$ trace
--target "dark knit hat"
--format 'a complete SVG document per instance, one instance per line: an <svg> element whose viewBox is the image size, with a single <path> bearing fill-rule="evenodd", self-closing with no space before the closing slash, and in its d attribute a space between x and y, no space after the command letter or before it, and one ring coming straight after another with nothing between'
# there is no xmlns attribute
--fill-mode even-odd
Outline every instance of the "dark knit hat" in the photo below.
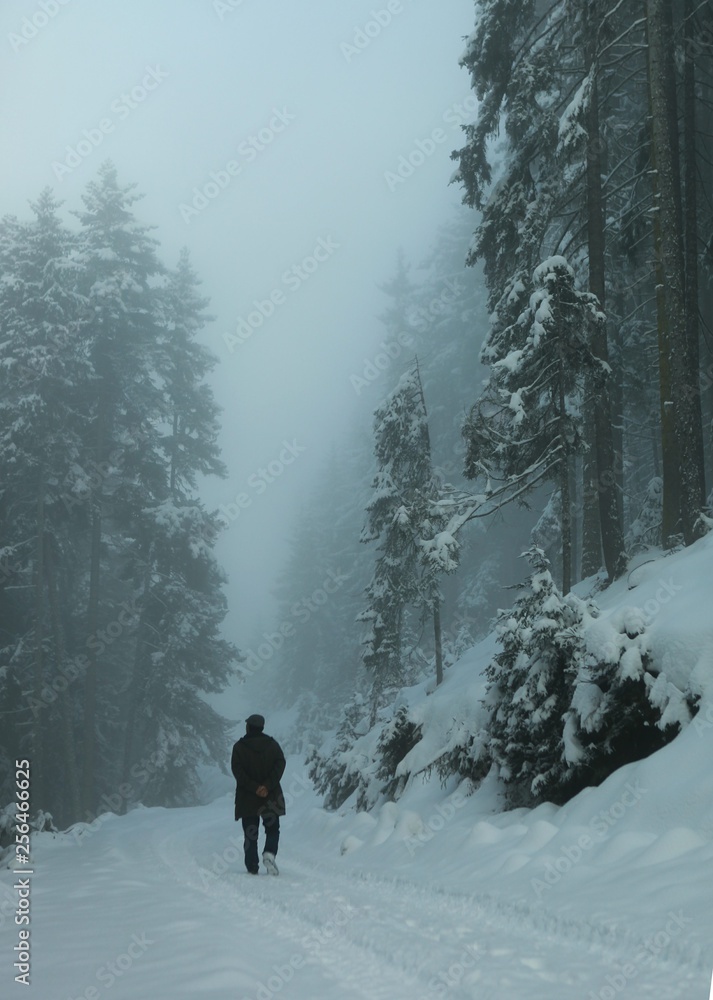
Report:
<svg viewBox="0 0 713 1000"><path fill-rule="evenodd" d="M265 720L263 716L259 714L251 714L245 721L249 727L261 730L263 729L265 724Z"/></svg>

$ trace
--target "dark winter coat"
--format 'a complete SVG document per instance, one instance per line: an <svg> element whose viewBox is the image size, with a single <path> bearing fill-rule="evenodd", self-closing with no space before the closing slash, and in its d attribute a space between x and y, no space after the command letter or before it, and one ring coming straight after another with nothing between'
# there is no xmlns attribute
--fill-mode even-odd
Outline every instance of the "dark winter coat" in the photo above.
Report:
<svg viewBox="0 0 713 1000"><path fill-rule="evenodd" d="M280 783L286 764L283 752L277 741L262 732L246 735L234 744L231 761L231 768L236 781L235 810L235 819L238 820L245 816L256 816L268 812L281 816L285 815L285 800ZM268 790L267 799L256 795L256 789L263 784Z"/></svg>

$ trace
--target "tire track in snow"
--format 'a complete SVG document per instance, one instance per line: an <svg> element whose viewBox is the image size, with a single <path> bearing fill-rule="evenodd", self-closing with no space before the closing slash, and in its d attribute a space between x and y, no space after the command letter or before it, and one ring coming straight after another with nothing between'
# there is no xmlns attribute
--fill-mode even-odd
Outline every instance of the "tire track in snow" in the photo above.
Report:
<svg viewBox="0 0 713 1000"><path fill-rule="evenodd" d="M202 892L216 904L242 914L248 901L252 918L287 944L295 944L307 963L317 963L344 988L370 1000L443 996L445 989L452 1000L472 1000L476 989L479 1000L501 1000L523 996L545 1000L562 991L578 998L606 985L606 974L614 974L644 942L629 929L598 921L575 921L540 908L501 900L487 894L462 893L436 884L420 884L399 876L387 877L340 865L290 857L279 880L233 873L218 877L206 873L198 858L210 855L210 829L196 825L198 851L192 846L190 828L164 837L157 853L178 880ZM669 949L627 986L627 1000L655 996L657 1000L679 1000L697 983L702 963L684 942L673 942ZM328 938L323 937L325 925L332 928Z"/></svg>
<svg viewBox="0 0 713 1000"><path fill-rule="evenodd" d="M515 927L526 933L542 935L564 942L584 945L596 950L611 960L629 959L632 953L642 951L647 941L631 927L603 919L581 920L565 916L541 906L500 898L491 893L464 892L436 883L419 883L399 875L388 877L366 870L356 868L346 869L340 867L334 869L340 876L368 884L393 887L403 894L411 893L416 900L420 896L445 898L449 912L454 912L458 901L468 909L473 906L491 923L507 931ZM657 960L679 966L682 972L692 971L708 975L709 964L699 945L688 942L683 934L660 950ZM307 862L307 869L315 863Z"/></svg>
<svg viewBox="0 0 713 1000"><path fill-rule="evenodd" d="M283 959L289 961L289 950L303 958L306 966L317 966L327 979L338 982L341 995L369 1000L397 1000L401 997L416 998L424 989L415 976L382 961L365 946L338 933L331 934L321 943L326 925L335 918L335 912L341 906L348 915L351 907L347 899L324 892L285 874L274 880L267 876L256 878L240 872L216 877L202 865L188 846L189 831L183 830L160 838L154 849L160 861L167 867L178 882L203 894L211 903L242 917L249 910L251 925L257 925L273 938L279 938L284 944ZM454 995L455 1000L471 1000L472 994ZM288 897L275 899L276 890L284 897L286 887L292 889ZM297 983L300 973L297 969L293 983ZM205 825L200 825L201 833L205 834Z"/></svg>
<svg viewBox="0 0 713 1000"><path fill-rule="evenodd" d="M410 898L416 907L419 899L444 899L447 913L466 915L481 919L483 927L497 928L507 942L517 935L526 947L528 941L548 941L599 957L601 966L598 972L602 982L588 982L586 996L593 985L595 994L606 985L604 977L615 972L646 950L647 939L628 925L605 919L577 920L528 903L500 898L491 893L463 892L442 884L416 882L400 875L386 876L364 869L337 867L333 862L330 867L343 877L375 887L386 887ZM625 987L627 1000L640 996L654 996L659 1000L691 996L709 976L709 962L699 945L686 940L684 931L637 968L636 975ZM662 917L662 928L667 919L667 914ZM529 959L522 958L521 962L527 966Z"/></svg>

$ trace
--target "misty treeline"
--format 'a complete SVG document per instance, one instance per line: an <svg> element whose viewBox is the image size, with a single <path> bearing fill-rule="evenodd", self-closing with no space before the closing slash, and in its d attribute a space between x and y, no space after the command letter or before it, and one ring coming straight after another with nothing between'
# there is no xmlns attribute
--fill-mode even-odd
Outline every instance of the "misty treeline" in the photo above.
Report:
<svg viewBox="0 0 713 1000"><path fill-rule="evenodd" d="M438 297L439 264L434 262L417 292L406 287L402 266L390 286L386 328L392 338L402 322L412 335L423 378L412 392L411 431L403 433L403 448L384 456L385 410L398 410L402 381L376 410L373 491L365 500L367 537L379 539L369 558L354 556L354 587L348 591L355 617L372 624L361 652L351 623L339 647L328 648L335 678L347 668L356 693L342 713L334 736L312 754L312 774L334 807L355 791L363 807L393 792L396 767L423 736L398 689L427 677L440 681L439 657L447 664L487 627L487 616L503 603L514 541L526 549L530 568L520 596L495 622L500 644L487 671L488 722L480 730L453 734L438 764L440 774L479 778L495 763L513 804L564 800L623 763L660 747L689 722L695 707L651 662L646 651L646 616L630 617L601 649L587 640L589 623L599 615L593 596L584 602L570 588L591 577L593 595L625 572L628 558L650 546L668 550L695 542L711 525L707 493L713 472L713 6L695 0L478 0L475 27L461 59L479 101L477 119L464 127L464 143L453 155L466 206L476 211L473 243L464 248L465 264L482 268L486 311L474 290L480 271L449 272L449 245L442 239L434 252L443 272L463 283L446 313L419 327L423 304ZM440 476L431 455L454 454L458 441L466 485ZM285 671L318 669L327 680L330 660L319 655ZM353 497L343 516L365 521ZM330 683L315 690L330 701ZM473 358L478 357L485 373L481 382Z"/></svg>
<svg viewBox="0 0 713 1000"><path fill-rule="evenodd" d="M4 217L0 222L0 753L0 801L11 801L15 757L32 759L32 812L49 811L58 824L91 820L107 810L122 812L136 802L167 805L193 801L202 762L225 759L228 725L198 694L223 689L239 655L218 631L226 611L222 574L212 553L220 523L201 503L195 486L202 475L225 475L216 444L217 409L206 379L215 361L196 338L209 317L186 250L173 270L162 264L149 228L136 222L134 185L122 186L109 162L87 186L73 228L61 221L58 203L49 189L42 192L27 219Z"/></svg>

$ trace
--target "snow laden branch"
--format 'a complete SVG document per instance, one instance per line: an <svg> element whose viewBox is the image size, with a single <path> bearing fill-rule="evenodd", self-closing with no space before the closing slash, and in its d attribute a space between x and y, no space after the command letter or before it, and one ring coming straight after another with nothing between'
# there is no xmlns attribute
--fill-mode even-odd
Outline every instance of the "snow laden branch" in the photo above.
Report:
<svg viewBox="0 0 713 1000"><path fill-rule="evenodd" d="M437 564L446 567L454 557L459 530L472 518L487 517L513 502L525 503L527 496L542 483L552 481L562 495L563 579L565 592L569 589L571 576L569 534L572 528L568 487L570 458L585 450L582 413L584 401L607 375L607 367L594 356L590 348L593 327L605 321L594 295L576 290L573 269L562 256L554 256L541 263L532 274L532 292L525 300L525 284L512 284L512 301L520 305L511 324L501 331L499 345L492 343L491 376L463 427L467 445L466 476L486 483L481 493L471 494L445 486L431 504L433 519L445 522L439 531L420 541L422 551Z"/></svg>

